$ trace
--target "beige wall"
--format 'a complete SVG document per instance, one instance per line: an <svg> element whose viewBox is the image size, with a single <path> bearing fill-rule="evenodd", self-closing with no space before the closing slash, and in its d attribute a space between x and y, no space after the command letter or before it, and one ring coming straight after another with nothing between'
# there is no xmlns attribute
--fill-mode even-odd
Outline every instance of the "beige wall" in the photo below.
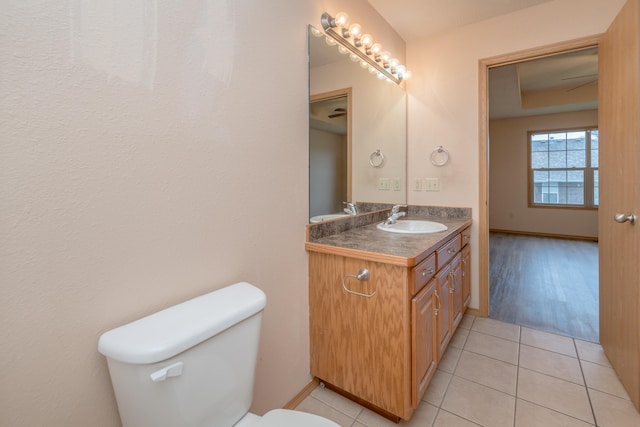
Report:
<svg viewBox="0 0 640 427"><path fill-rule="evenodd" d="M408 109L408 202L412 204L428 204L472 207L475 224L472 229L472 307L478 308L478 229L477 225L479 209L478 98L478 64L481 59L601 33L605 31L625 0L555 0L528 9L457 29L432 37L407 44L407 62L414 75L407 83L409 96ZM440 178L441 192L413 192L411 184L414 178ZM449 165L437 168L430 164L428 155L439 145L443 145L451 153Z"/></svg>
<svg viewBox="0 0 640 427"><path fill-rule="evenodd" d="M162 2L141 0L51 2L12 0L4 3L0 21L1 88L0 107L0 342L0 426L118 426L119 420L104 358L96 350L100 333L162 308L241 280L252 282L267 293L253 410L259 413L283 405L309 382L307 259L304 243L308 211L308 88L306 24L318 24L322 11L337 12L339 2L314 0ZM380 19L363 0L348 3L359 11L370 11L361 24Z"/></svg>
<svg viewBox="0 0 640 427"><path fill-rule="evenodd" d="M490 121L490 180L489 184L491 191L489 208L490 228L495 229L584 237L597 237L597 210L528 208L528 159L527 155L529 131L558 129L592 126L597 126L597 109L579 112L496 120Z"/></svg>

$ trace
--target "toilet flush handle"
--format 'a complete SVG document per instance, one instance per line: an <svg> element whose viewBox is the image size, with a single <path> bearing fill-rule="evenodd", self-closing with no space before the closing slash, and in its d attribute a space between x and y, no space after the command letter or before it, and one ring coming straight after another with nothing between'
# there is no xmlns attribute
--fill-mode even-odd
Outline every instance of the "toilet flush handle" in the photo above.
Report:
<svg viewBox="0 0 640 427"><path fill-rule="evenodd" d="M182 375L183 366L183 362L180 361L163 368L150 374L150 377L153 382L158 382L166 380L169 377L174 377Z"/></svg>

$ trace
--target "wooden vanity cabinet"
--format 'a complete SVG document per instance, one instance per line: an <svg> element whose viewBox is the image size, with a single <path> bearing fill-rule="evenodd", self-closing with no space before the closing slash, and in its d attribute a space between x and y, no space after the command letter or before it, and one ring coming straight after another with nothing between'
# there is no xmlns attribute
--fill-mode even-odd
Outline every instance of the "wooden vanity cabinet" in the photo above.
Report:
<svg viewBox="0 0 640 427"><path fill-rule="evenodd" d="M411 297L408 292L410 268L324 253L309 252L309 278L311 375L357 398L398 417L409 419L413 411L411 396ZM357 275L361 268L369 269L370 277L369 281L359 281L353 277L348 277L344 283L350 290L364 294L375 294L369 297L348 293L342 288L342 280L348 275Z"/></svg>
<svg viewBox="0 0 640 427"><path fill-rule="evenodd" d="M353 258L341 252L309 251L309 286L311 374L343 394L392 418L396 417L408 420L420 402L436 370L438 364L465 310L465 291L465 268L463 246L464 236L458 233L413 267L391 264L385 256L371 257L377 260ZM357 280L356 276L364 268L369 270L369 280Z"/></svg>

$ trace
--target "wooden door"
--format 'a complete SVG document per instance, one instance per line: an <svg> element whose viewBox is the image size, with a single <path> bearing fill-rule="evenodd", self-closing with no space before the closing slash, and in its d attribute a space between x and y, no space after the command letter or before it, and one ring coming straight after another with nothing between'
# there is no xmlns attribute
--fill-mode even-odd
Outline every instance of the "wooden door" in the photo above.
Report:
<svg viewBox="0 0 640 427"><path fill-rule="evenodd" d="M328 383L391 414L406 419L411 416L413 409L411 405L411 330L410 300L406 292L408 285L408 269L403 267L322 253L309 252L309 291L311 374ZM354 277L362 268L368 269L371 277L367 280L359 281ZM356 293L373 295L369 297L349 293L341 286L346 276L345 286Z"/></svg>
<svg viewBox="0 0 640 427"><path fill-rule="evenodd" d="M606 354L634 404L640 411L640 266L640 220L618 223L614 219L617 214L640 215L640 130L638 122L640 118L639 100L640 18L639 0L629 0L603 37L599 47L599 133L600 205L599 209L600 307L600 340Z"/></svg>
<svg viewBox="0 0 640 427"><path fill-rule="evenodd" d="M450 328L452 332L455 331L462 318L463 312L463 292L461 258L460 252L451 262L450 267L451 268L450 275Z"/></svg>
<svg viewBox="0 0 640 427"><path fill-rule="evenodd" d="M435 309L434 304L437 281L434 279L415 296L412 300L412 345L413 349L412 366L412 404L414 408L418 406L436 370L436 358L437 356L436 347Z"/></svg>
<svg viewBox="0 0 640 427"><path fill-rule="evenodd" d="M450 297L449 286L451 266L450 263L438 272L436 279L437 286L435 295L436 299L436 315L437 345L437 361L440 361L451 338L450 309Z"/></svg>
<svg viewBox="0 0 640 427"><path fill-rule="evenodd" d="M470 302L471 292L471 266L470 245L465 245L462 250L462 290L463 310L465 310Z"/></svg>

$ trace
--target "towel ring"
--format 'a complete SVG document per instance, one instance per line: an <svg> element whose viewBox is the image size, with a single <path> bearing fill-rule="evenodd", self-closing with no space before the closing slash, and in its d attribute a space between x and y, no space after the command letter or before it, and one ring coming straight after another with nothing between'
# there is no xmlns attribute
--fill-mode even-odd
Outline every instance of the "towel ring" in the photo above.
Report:
<svg viewBox="0 0 640 427"><path fill-rule="evenodd" d="M434 166L439 166L437 167L444 166L449 160L449 152L441 146L439 146L431 152L430 158L431 162Z"/></svg>
<svg viewBox="0 0 640 427"><path fill-rule="evenodd" d="M375 290L373 293L367 294L354 291L348 288L345 283L348 278L354 278L359 281L368 281L370 278L370 274L369 270L365 268L360 268L358 275L350 274L345 275L342 279L342 286L345 291L352 294L359 296L370 298L376 295L377 292Z"/></svg>
<svg viewBox="0 0 640 427"><path fill-rule="evenodd" d="M374 168L379 168L383 166L385 159L384 155L382 154L380 149L375 150L370 156L370 160L369 161L370 165Z"/></svg>

